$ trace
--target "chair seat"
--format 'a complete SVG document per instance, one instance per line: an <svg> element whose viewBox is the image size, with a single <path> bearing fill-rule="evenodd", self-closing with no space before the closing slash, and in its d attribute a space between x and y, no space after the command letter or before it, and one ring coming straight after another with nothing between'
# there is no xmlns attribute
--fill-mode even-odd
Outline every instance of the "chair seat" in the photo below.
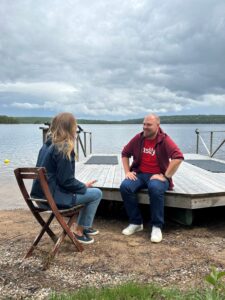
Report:
<svg viewBox="0 0 225 300"><path fill-rule="evenodd" d="M83 208L85 206L82 204L78 204L80 205L76 205L70 208L60 209L58 209L59 212L64 215L70 214L75 212ZM39 212L53 213L52 212L52 211L48 204L46 204L46 208L37 206L35 204L35 209ZM44 200L46 199L40 199L30 198L31 202L32 201L40 202L40 200ZM42 201L44 202L46 201Z"/></svg>

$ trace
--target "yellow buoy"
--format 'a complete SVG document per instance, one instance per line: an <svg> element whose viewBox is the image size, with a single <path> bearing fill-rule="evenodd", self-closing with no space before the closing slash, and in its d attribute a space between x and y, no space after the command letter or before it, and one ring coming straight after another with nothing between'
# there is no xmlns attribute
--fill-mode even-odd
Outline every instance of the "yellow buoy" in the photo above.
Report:
<svg viewBox="0 0 225 300"><path fill-rule="evenodd" d="M7 164L11 161L9 159L5 159L4 162L6 164Z"/></svg>

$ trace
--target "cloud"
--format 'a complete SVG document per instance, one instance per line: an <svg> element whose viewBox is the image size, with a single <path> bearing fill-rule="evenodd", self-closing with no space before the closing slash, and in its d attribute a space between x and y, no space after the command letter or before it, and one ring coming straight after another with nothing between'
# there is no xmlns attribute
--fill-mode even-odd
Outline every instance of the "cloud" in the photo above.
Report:
<svg viewBox="0 0 225 300"><path fill-rule="evenodd" d="M37 104L29 103L19 103L15 102L11 104L11 107L21 108L28 109L32 109L41 108L41 105Z"/></svg>
<svg viewBox="0 0 225 300"><path fill-rule="evenodd" d="M77 90L77 89L69 84L57 82L16 82L14 83L0 83L0 92L8 92L19 93L41 95L49 95L49 97L62 94L63 95L68 94L72 94L78 91Z"/></svg>
<svg viewBox="0 0 225 300"><path fill-rule="evenodd" d="M43 0L39 1L29 0L7 1L1 1L0 20L1 31L0 36L0 110L9 114L39 113L42 111L51 114L64 110L70 110L80 117L97 118L126 118L142 116L149 111L162 114L191 113L202 113L202 109L214 113L225 113L224 103L225 85L225 73L223 69L225 64L225 3L221 0L191 0L187 1L173 0L164 1L148 0L115 0L77 1Z"/></svg>
<svg viewBox="0 0 225 300"><path fill-rule="evenodd" d="M223 109L225 105L225 94L217 95L211 94L207 94L209 95L204 95L202 98L202 105L205 106L215 106L219 108Z"/></svg>

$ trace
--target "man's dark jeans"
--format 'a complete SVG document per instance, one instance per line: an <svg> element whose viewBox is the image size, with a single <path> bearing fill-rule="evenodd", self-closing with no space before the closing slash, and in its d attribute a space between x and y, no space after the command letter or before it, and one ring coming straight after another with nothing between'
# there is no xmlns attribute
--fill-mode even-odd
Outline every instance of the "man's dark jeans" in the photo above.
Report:
<svg viewBox="0 0 225 300"><path fill-rule="evenodd" d="M148 190L150 201L150 205L151 225L162 228L164 221L164 195L169 186L169 181L162 181L154 179L150 180L150 179L153 174L145 173L139 173L135 176L137 176L137 180L126 179L121 183L120 190L126 211L129 218L130 224L143 224L142 217L140 211L136 193L141 189L147 188Z"/></svg>

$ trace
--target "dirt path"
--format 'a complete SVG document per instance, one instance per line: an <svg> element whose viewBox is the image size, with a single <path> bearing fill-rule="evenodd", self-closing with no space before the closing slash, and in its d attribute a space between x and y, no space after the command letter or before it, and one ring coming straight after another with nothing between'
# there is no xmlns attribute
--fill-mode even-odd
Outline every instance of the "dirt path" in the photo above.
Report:
<svg viewBox="0 0 225 300"><path fill-rule="evenodd" d="M121 235L121 229L128 224L124 221L107 220L97 217L95 227L99 229L100 233L95 239L95 243L91 245L86 245L84 253L76 253L69 240L64 243L59 253L48 270L44 271L42 266L51 243L47 237L42 243L40 248L46 251L36 250L33 258L23 261L22 258L37 232L38 226L28 211L22 210L0 211L0 299L4 299L7 295L10 299L22 299L26 298L43 299L54 290L59 291L71 290L84 286L95 286L112 285L127 281L150 282L154 281L166 286L174 285L187 288L204 284L203 278L210 270L211 265L223 269L225 268L225 222L217 222L208 226L200 226L193 228L188 228L170 223L165 226L163 243L157 244L152 244L149 239L149 233L147 229L132 236L128 237ZM54 228L59 228L55 223Z"/></svg>

